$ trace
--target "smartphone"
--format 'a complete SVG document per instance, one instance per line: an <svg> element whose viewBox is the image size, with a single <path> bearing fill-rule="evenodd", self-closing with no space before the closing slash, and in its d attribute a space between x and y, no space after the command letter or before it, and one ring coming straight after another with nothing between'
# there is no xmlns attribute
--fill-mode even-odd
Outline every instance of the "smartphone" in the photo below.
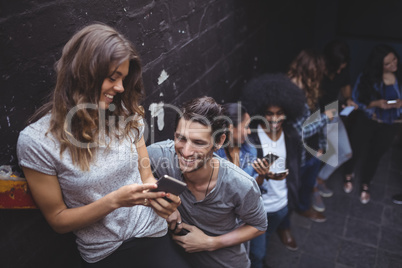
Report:
<svg viewBox="0 0 402 268"><path fill-rule="evenodd" d="M285 175L283 174L288 174L289 170L288 172L288 169L283 170L285 171L281 171L273 174L275 175L273 176L279 177Z"/></svg>
<svg viewBox="0 0 402 268"><path fill-rule="evenodd" d="M187 184L170 176L166 175L165 175L157 181L158 188L150 190L151 192L155 192L162 191L167 193L171 193L178 196L179 195L186 189L187 185ZM167 201L171 202L171 200L165 197Z"/></svg>
<svg viewBox="0 0 402 268"><path fill-rule="evenodd" d="M264 160L265 158L269 165L270 165L280 157L270 152L268 154L263 157Z"/></svg>
<svg viewBox="0 0 402 268"><path fill-rule="evenodd" d="M397 103L397 100L389 100L388 99L387 104L393 104Z"/></svg>
<svg viewBox="0 0 402 268"><path fill-rule="evenodd" d="M181 231L175 235L183 236L187 234L188 233L190 232L186 229L181 229Z"/></svg>

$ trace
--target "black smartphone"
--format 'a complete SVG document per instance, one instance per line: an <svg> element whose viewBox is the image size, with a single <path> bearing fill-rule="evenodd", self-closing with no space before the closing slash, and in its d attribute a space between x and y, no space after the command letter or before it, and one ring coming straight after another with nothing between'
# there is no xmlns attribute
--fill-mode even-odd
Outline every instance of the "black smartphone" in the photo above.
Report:
<svg viewBox="0 0 402 268"><path fill-rule="evenodd" d="M187 234L188 233L190 232L186 229L181 229L181 231L175 235L183 236Z"/></svg>
<svg viewBox="0 0 402 268"><path fill-rule="evenodd" d="M280 157L270 152L268 154L263 157L264 160L265 158L269 165L270 165Z"/></svg>
<svg viewBox="0 0 402 268"><path fill-rule="evenodd" d="M167 175L162 176L157 182L158 188L150 190L151 192L155 192L162 191L167 193L171 193L178 196L179 195L186 189L187 185L186 183ZM165 197L167 201L171 202L171 200Z"/></svg>

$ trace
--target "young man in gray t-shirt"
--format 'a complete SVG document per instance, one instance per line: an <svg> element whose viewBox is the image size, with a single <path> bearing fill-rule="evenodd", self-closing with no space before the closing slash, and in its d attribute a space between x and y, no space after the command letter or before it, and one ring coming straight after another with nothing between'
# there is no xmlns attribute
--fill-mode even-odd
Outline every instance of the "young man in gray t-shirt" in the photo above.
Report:
<svg viewBox="0 0 402 268"><path fill-rule="evenodd" d="M174 136L174 141L169 140L153 144L147 147L155 177L160 177L166 174L181 180L187 183L187 188L180 196L182 203L178 208L178 212L168 218L169 228L174 231L173 238L186 252L189 260L193 267L249 267L250 263L243 242L247 241L264 233L267 227L267 220L258 186L255 180L235 165L213 154L213 152L221 147L226 137L225 131L229 124L228 120L222 117L221 107L210 96L191 100L183 107L176 123L176 130ZM184 229L189 232L185 235L175 235Z"/></svg>

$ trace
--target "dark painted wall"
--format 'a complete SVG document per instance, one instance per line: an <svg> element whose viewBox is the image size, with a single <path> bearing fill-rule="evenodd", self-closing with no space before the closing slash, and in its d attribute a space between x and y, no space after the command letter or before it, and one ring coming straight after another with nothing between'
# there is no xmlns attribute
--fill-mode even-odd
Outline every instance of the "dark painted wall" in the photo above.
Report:
<svg viewBox="0 0 402 268"><path fill-rule="evenodd" d="M401 18L398 14L401 6L398 1L374 1L369 10L376 11L375 5L392 5L391 14L383 12L383 6L377 9L383 13L374 17L378 23L370 23L373 17L363 8L368 1L352 0L299 1L295 0L274 1L262 0L156 0L105 0L91 1L69 0L26 0L12 1L0 0L0 164L10 164L16 167L15 147L19 132L24 126L27 119L43 102L55 83L53 65L58 58L64 44L78 28L93 21L101 21L117 28L133 41L142 58L144 70L143 76L147 96L143 104L147 112L147 125L157 124L148 111L151 102L178 105L196 96L210 95L220 102L236 101L244 84L254 75L264 72L284 72L293 58L301 49L312 47L321 49L325 43L336 37L346 39L351 47L352 53L351 71L354 76L360 71L369 51L374 44L385 42L392 45L401 52ZM80 261L72 234L58 235L52 231L38 210L0 210L0 267L80 267ZM148 143L172 137L174 112L166 110L164 129L156 128L147 134ZM158 79L163 71L168 75L167 79L159 84ZM368 23L362 22L363 17Z"/></svg>
<svg viewBox="0 0 402 268"><path fill-rule="evenodd" d="M147 122L151 125L151 117L148 110L149 104L162 102L168 104L178 105L196 96L210 95L220 102L236 101L244 84L252 76L265 71L285 71L289 62L300 49L313 45L315 1L306 1L301 5L298 0L276 1L254 0L163 0L159 1L145 0L140 1L116 0L83 1L79 0L26 0L12 1L0 0L0 164L12 164L15 170L17 163L15 148L18 134L23 128L27 119L43 102L55 83L53 65L60 55L62 47L77 29L93 21L101 21L117 28L133 41L142 58L144 70L143 76L147 96L143 104L147 112ZM58 235L52 231L38 210L0 210L0 267L80 267L80 261L72 234ZM172 137L174 112L166 110L163 130L148 131L148 142ZM159 85L158 79L164 70L169 77Z"/></svg>

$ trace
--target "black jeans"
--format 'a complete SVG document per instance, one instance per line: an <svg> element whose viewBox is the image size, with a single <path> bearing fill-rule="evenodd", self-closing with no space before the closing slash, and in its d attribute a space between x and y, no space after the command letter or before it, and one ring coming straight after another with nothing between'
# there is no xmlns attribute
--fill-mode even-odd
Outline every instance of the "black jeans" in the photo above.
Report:
<svg viewBox="0 0 402 268"><path fill-rule="evenodd" d="M348 174L352 173L354 169L358 159L361 161L356 171L361 179L361 184L370 184L375 174L376 170L381 158L390 147L395 138L397 127L396 125L385 124L369 119L366 117L359 117L359 120L356 120L351 139L353 158L345 164L345 173Z"/></svg>
<svg viewBox="0 0 402 268"><path fill-rule="evenodd" d="M156 238L134 238L124 242L118 249L109 256L95 263L88 263L83 260L83 267L94 268L116 268L114 267L123 268L157 268L166 267L189 268L189 266L183 257L178 245L169 237L169 233L165 236Z"/></svg>

